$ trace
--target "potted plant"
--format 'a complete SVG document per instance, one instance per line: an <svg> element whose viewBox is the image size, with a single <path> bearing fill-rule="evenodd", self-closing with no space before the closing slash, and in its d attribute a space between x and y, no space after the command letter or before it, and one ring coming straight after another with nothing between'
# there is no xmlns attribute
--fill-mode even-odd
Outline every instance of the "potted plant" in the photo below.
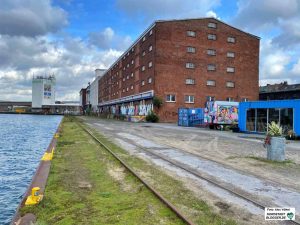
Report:
<svg viewBox="0 0 300 225"><path fill-rule="evenodd" d="M285 137L283 137L283 131L281 126L275 122L274 121L269 124L268 125L268 132L266 137L264 146L267 148L267 158L268 160L277 161L284 161L285 159Z"/></svg>

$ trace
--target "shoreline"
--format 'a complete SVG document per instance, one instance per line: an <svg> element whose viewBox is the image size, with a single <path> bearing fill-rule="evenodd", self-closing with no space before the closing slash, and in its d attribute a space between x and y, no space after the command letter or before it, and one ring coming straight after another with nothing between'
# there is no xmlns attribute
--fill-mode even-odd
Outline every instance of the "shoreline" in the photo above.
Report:
<svg viewBox="0 0 300 225"><path fill-rule="evenodd" d="M10 223L10 225L17 225L15 224L22 225L28 225L35 220L35 217L32 213L28 218L26 213L22 218L21 215L20 210L25 206L25 202L27 198L30 194L33 187L40 187L40 193L43 194L45 190L46 185L50 170L51 164L51 159L50 161L46 161L40 160L39 165L38 165L30 183L23 195L23 196ZM57 139L54 134L45 152L46 153L51 153L52 149L52 148L56 149ZM55 134L59 134L61 129L61 125L63 121L63 117L57 128Z"/></svg>

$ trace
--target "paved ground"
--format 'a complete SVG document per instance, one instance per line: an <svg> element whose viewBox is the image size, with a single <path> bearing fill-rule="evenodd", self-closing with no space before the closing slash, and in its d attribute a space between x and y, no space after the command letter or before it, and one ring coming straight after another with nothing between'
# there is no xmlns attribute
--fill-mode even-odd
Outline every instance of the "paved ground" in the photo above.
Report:
<svg viewBox="0 0 300 225"><path fill-rule="evenodd" d="M180 162L225 185L247 194L258 201L263 203L267 206L285 206L296 207L296 214L300 209L300 142L289 142L287 145L286 156L294 163L281 164L268 163L248 157L266 157L266 151L262 146L264 136L254 135L249 135L217 131L195 128L189 128L179 127L173 124L151 124L141 123L137 124L110 120L103 120L92 118L84 118L88 124L100 131L119 145L133 154L137 154L143 158L154 163L159 166L176 175L182 177L188 186L196 192L200 191L202 197L206 200L217 198L224 200L229 204L234 205L235 209L240 209L242 214L245 208L254 219L250 223L262 224L261 220L263 213L260 209L225 192L193 177L175 168L168 164L139 151L139 147L151 150L168 157L173 160Z"/></svg>

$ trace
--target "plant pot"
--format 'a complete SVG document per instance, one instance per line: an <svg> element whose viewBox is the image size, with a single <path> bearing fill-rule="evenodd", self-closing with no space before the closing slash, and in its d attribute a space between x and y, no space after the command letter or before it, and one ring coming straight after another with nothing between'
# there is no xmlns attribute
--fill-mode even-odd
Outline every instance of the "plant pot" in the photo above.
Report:
<svg viewBox="0 0 300 225"><path fill-rule="evenodd" d="M271 137L270 139L270 143L271 144L267 145L267 158L268 160L277 161L284 161L285 159L285 149L286 139L283 137Z"/></svg>

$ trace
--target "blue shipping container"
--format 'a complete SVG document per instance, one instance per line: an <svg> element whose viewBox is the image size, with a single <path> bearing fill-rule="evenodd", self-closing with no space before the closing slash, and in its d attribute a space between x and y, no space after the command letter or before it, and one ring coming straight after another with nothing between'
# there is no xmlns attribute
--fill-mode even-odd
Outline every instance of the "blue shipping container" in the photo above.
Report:
<svg viewBox="0 0 300 225"><path fill-rule="evenodd" d="M178 111L178 126L192 127L202 125L204 122L204 109L202 108L179 108Z"/></svg>
<svg viewBox="0 0 300 225"><path fill-rule="evenodd" d="M267 132L267 124L272 121L279 122L285 132L289 130L293 130L296 135L300 137L300 100L274 100L270 101L264 101L242 102L239 105L239 129L244 132L254 132L263 133Z"/></svg>

